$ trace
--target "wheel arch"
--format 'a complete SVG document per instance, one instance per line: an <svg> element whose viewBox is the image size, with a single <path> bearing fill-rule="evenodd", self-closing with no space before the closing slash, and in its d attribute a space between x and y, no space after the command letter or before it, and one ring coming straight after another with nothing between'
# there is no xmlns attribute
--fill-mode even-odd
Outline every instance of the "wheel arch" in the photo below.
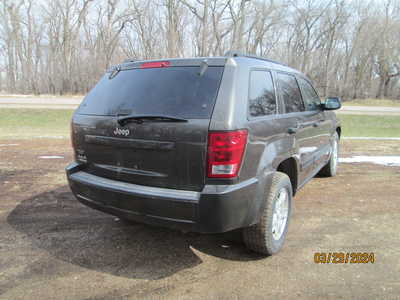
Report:
<svg viewBox="0 0 400 300"><path fill-rule="evenodd" d="M335 130L337 133L339 137L340 140L341 136L341 132L342 134L341 127L340 126L336 127L336 130Z"/></svg>
<svg viewBox="0 0 400 300"><path fill-rule="evenodd" d="M288 157L280 162L275 170L284 173L288 176L290 180L292 185L293 195L294 196L297 190L298 186L299 172L298 168L298 164L295 158L293 157Z"/></svg>
<svg viewBox="0 0 400 300"><path fill-rule="evenodd" d="M257 189L255 193L255 198L249 206L248 210L247 223L250 225L256 224L260 219L265 204L264 197L271 187L273 175L278 171L288 175L292 185L293 196L294 196L299 185L299 158L294 147L289 149L289 143L285 144L287 151L279 153L279 149L283 146L271 142L265 150L260 161L256 176L258 181Z"/></svg>

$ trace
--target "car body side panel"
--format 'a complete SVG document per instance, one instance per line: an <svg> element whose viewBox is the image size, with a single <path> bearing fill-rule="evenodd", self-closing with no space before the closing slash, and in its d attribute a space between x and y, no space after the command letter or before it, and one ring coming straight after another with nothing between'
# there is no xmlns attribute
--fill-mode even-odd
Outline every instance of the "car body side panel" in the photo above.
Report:
<svg viewBox="0 0 400 300"><path fill-rule="evenodd" d="M241 69L236 63L234 59L231 58L227 60L218 93L212 116L210 123L210 130L219 130L219 131L236 129L237 119L240 118L240 110L238 110L238 100L240 96L240 90L238 90L234 87L239 86L241 73Z"/></svg>
<svg viewBox="0 0 400 300"><path fill-rule="evenodd" d="M295 140L293 136L287 135L283 136L280 134L276 134L269 139L260 147L261 143L259 141L256 146L253 144L252 150L248 152L249 157L243 167L252 169L245 169L248 175L249 174L255 171L258 184L255 197L254 198L248 209L248 223L254 224L259 221L265 204L265 195L269 190L272 183L272 179L275 172L280 163L289 158L294 158L296 162L296 168L299 169L298 165L299 163L299 158ZM257 153L253 160L251 157L252 153Z"/></svg>
<svg viewBox="0 0 400 300"><path fill-rule="evenodd" d="M327 135L326 131L327 126L331 126L331 136L335 130L333 123L336 119L333 112L321 112L314 115L313 119L308 120L309 112L289 114L283 114L283 105L280 98L275 76L276 71L287 72L297 76L302 73L288 67L259 60L251 60L244 58L236 57L227 59L223 76L210 124L209 131L225 131L241 129L247 129L249 133L248 140L240 172L237 179L231 180L234 184L255 179L256 183L256 189L252 198L247 197L247 208L241 207L241 209L247 209L247 220L243 223L254 224L259 221L263 207L265 194L270 188L273 175L280 163L292 157L296 163L298 188L302 187L310 176L314 176L317 170L312 156L308 170L302 170L301 166L302 162L301 151L308 147L308 141L312 141L312 147L319 147L326 143ZM252 69L271 71L276 89L278 114L269 116L251 119L247 115L248 104L249 74ZM324 127L304 132L303 140L299 139L299 135L290 135L287 131L289 127L294 127L300 122L313 121L317 122L323 119L325 120ZM220 184L227 184L222 179ZM218 186L218 181L214 182Z"/></svg>
<svg viewBox="0 0 400 300"><path fill-rule="evenodd" d="M274 71L274 67L262 62L244 63L238 59L227 62L219 92L210 125L210 130L235 130L244 128L248 130L248 142L243 159L243 163L237 181L240 182L254 179L258 182L254 197L248 201L247 214L247 219L245 223L254 224L258 222L263 208L265 194L269 189L271 185L273 175L280 162L291 157L295 158L296 162L299 163L298 147L295 137L287 132L287 128L295 125L297 118L283 117L279 114L269 116L254 118L249 118L247 114L248 104L249 72L253 69ZM277 105L280 110L281 105L277 95Z"/></svg>

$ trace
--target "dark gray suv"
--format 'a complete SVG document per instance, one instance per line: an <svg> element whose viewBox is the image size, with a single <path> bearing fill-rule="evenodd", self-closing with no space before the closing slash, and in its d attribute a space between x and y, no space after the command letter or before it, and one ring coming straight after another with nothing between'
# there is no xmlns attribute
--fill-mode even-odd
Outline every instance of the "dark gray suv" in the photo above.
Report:
<svg viewBox="0 0 400 300"><path fill-rule="evenodd" d="M282 247L288 228L293 196L305 183L318 173L327 176L334 176L336 172L339 139L342 128L331 110L340 108L339 98L329 98L322 104L307 76L282 64L262 58L231 53L223 57L137 61L128 61L109 70L85 98L73 117L71 125L75 161L66 170L71 190L79 201L88 206L130 220L202 233L217 233L242 228L244 241L248 248L267 255L275 254Z"/></svg>

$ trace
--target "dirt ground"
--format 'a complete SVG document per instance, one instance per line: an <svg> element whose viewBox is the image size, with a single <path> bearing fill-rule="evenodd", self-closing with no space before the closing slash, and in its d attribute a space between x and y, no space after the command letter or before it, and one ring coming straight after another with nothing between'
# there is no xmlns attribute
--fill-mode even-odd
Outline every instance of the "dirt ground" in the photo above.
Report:
<svg viewBox="0 0 400 300"><path fill-rule="evenodd" d="M136 224L126 224L110 216L83 206L74 199L66 184L64 168L72 159L69 140L0 140L0 299L158 299L207 299L322 298L326 299L349 298L372 299L379 298L400 299L400 167L388 167L370 164L341 164L336 178L315 178L301 190L295 198L295 208L284 250L275 256L264 258L248 251L237 239L237 234L211 235L185 234L165 229ZM400 155L400 141L343 141L342 156L357 154ZM314 264L314 252L375 252L375 264ZM59 155L61 159L42 159L42 155Z"/></svg>

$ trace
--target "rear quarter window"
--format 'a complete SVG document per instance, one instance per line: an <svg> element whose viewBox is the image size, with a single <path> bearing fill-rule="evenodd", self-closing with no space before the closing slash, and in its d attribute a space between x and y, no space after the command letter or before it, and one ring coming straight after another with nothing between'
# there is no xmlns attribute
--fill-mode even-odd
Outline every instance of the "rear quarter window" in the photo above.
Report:
<svg viewBox="0 0 400 300"><path fill-rule="evenodd" d="M77 113L81 114L96 115L111 115L126 114L149 115L166 115L190 119L191 118L205 119L210 118L215 102L223 72L223 67L208 67L204 74L199 75L199 67L177 67L122 70L116 76L111 79L109 77L110 73L106 73L93 89L90 91L78 109Z"/></svg>
<svg viewBox="0 0 400 300"><path fill-rule="evenodd" d="M275 114L276 112L276 100L274 86L271 73L268 71L256 70L256 71L250 71L249 101L248 99L249 113L251 117L256 117Z"/></svg>

